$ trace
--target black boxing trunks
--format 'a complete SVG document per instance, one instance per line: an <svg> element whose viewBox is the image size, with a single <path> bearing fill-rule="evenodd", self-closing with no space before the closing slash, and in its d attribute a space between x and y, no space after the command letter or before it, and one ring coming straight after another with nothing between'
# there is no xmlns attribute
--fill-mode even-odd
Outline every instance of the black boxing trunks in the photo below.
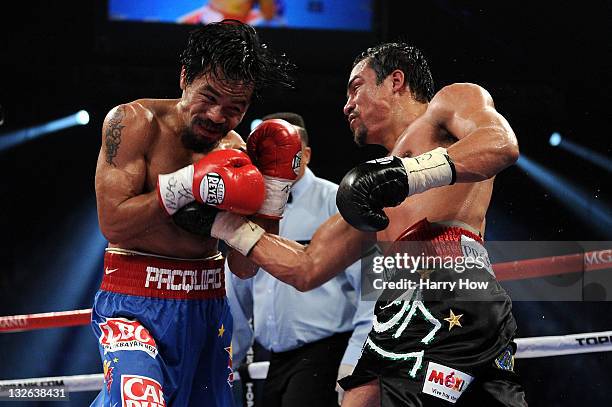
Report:
<svg viewBox="0 0 612 407"><path fill-rule="evenodd" d="M525 406L524 394L513 365L515 346L512 340L516 330L516 323L511 312L511 300L495 278L480 236L465 225L457 222L433 223L422 220L405 231L385 252L387 257L405 253L411 256L420 256L424 259L412 274L413 289L403 291L400 296L396 290L385 289L376 303L372 330L366 340L362 353L353 374L340 380L339 385L346 390L357 387L374 380L378 381L382 406ZM466 267L469 257L476 266L472 268ZM400 280L392 271L390 279Z"/></svg>

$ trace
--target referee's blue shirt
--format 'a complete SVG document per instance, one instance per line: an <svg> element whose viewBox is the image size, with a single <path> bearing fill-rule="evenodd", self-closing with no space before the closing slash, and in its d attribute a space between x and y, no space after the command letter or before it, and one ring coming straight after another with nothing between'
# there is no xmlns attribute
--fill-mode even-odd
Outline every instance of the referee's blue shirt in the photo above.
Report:
<svg viewBox="0 0 612 407"><path fill-rule="evenodd" d="M360 356L363 343L372 326L374 302L360 301L361 284L360 265L358 261L318 288L303 293L261 270L252 279L242 280L232 274L226 263L226 287L228 299L234 320L233 331L233 358L236 366L241 364L254 339L267 349L274 352L287 351L341 332L354 330L341 363L355 366ZM319 225L337 212L335 198L338 185L315 176L310 169L306 168L304 176L292 186L292 202L287 204L283 218L280 222L280 235L307 245ZM248 322L252 317L254 324L254 331Z"/></svg>

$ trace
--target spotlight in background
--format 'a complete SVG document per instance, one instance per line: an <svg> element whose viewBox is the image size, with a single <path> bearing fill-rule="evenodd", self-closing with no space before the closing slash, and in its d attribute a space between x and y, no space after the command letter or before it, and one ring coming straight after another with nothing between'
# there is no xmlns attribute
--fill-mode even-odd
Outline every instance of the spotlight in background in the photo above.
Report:
<svg viewBox="0 0 612 407"><path fill-rule="evenodd" d="M71 208L71 213L56 214L54 227L50 227L47 235L37 234L36 241L18 244L16 255L18 261L15 267L26 278L31 278L23 300L32 312L58 311L88 308L100 284L104 252L107 242L99 230L95 200L91 197ZM42 336L40 332L25 332L15 339L9 338L0 344L27 349L27 354L16 352L7 352L2 354L2 364L9 366L14 377L39 377L50 376L52 372L78 373L83 371L84 366L97 366L99 362L96 342L89 327L75 327L68 329L49 329ZM12 298L17 299L21 297L15 292ZM41 226L35 229L39 232L45 229Z"/></svg>
<svg viewBox="0 0 612 407"><path fill-rule="evenodd" d="M549 139L549 144L554 147L556 147L560 145L562 140L561 134L557 132L553 132Z"/></svg>
<svg viewBox="0 0 612 407"><path fill-rule="evenodd" d="M561 137L559 133L555 132L550 137L549 142L551 146L557 147L557 146L589 162L600 167L608 172L612 172L612 160L609 158L597 152Z"/></svg>
<svg viewBox="0 0 612 407"><path fill-rule="evenodd" d="M0 126L2 126L3 125L5 120L4 109L1 104L0 106Z"/></svg>
<svg viewBox="0 0 612 407"><path fill-rule="evenodd" d="M611 208L595 200L587 193L574 184L565 179L561 176L533 161L524 155L521 156L516 164L528 174L534 180L554 195L569 209L580 219L602 233L609 238L612 238L612 212Z"/></svg>
<svg viewBox="0 0 612 407"><path fill-rule="evenodd" d="M51 121L47 123L3 134L0 135L0 151L2 151L30 140L35 139L54 132L78 125L86 125L89 121L89 113L83 109L78 112L66 117Z"/></svg>
<svg viewBox="0 0 612 407"><path fill-rule="evenodd" d="M262 123L262 120L260 119L256 119L252 121L250 126L250 130L253 131L258 125Z"/></svg>
<svg viewBox="0 0 612 407"><path fill-rule="evenodd" d="M76 120L77 124L81 125L85 125L89 123L89 114L88 112L84 110L80 110L80 111L76 113Z"/></svg>

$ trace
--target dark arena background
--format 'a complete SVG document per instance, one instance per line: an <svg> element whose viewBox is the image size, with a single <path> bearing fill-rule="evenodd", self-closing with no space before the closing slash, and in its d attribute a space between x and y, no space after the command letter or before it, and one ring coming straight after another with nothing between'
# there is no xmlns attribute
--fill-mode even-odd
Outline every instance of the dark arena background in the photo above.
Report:
<svg viewBox="0 0 612 407"><path fill-rule="evenodd" d="M420 47L428 58L437 89L455 82L474 82L489 90L498 109L510 122L519 140L521 160L496 177L493 199L487 218L487 240L507 241L597 241L612 249L612 138L610 132L612 99L611 26L612 4L608 1L564 2L466 1L320 1L307 2L316 10L330 3L372 8L372 30L333 30L294 28L257 28L262 38L273 48L284 51L298 67L296 90L270 93L253 103L237 132L248 136L251 121L274 111L294 111L304 116L313 148L312 170L318 175L337 183L356 164L386 154L380 147L356 148L342 112L352 60L360 51L379 42L400 39ZM106 113L115 105L141 98L180 98L178 56L193 25L109 20L107 2L13 2L1 15L0 78L0 166L3 196L0 202L0 316L89 309L102 276L102 255L106 243L98 228L94 188L94 174L101 141L101 126ZM89 325L0 334L0 380L101 373L96 340ZM612 352L594 352L516 360L516 368L523 380L530 406L610 406ZM519 338L612 331L612 278L603 276L600 282L587 282L581 272L545 278L553 289L579 285L583 296L574 301L514 301L514 312L519 324ZM11 136L33 127L48 125L83 110L88 111L88 124L71 126L11 145ZM69 405L86 406L95 398L95 392L71 393ZM612 338L603 336L596 343L611 342ZM83 113L75 121L87 122Z"/></svg>

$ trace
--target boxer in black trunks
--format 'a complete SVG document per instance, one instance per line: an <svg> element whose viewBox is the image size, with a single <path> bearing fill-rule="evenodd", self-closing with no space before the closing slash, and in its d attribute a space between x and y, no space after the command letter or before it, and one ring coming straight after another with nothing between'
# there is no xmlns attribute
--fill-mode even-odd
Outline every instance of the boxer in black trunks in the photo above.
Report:
<svg viewBox="0 0 612 407"><path fill-rule="evenodd" d="M359 165L348 173L342 181L337 198L340 214L331 218L320 227L307 247L265 232L254 244L238 249L249 256L241 260L256 263L279 279L301 290L307 290L322 284L362 255L364 244L370 241L416 241L430 244L444 242L434 254L454 254L468 244L486 256L482 243L486 213L491 197L495 175L516 161L519 153L515 134L505 118L495 110L491 94L476 84L458 83L447 86L435 93L427 62L420 51L403 43L387 43L368 49L356 58L347 86L347 100L344 111L357 144L382 144L390 153L388 157ZM489 272L482 269L472 277L491 283L473 299L469 293L456 291L451 297L432 299L422 293L405 296L398 301L377 302L374 328L364 346L364 353L352 375L339 382L347 390L342 406L372 406L473 405L526 405L522 388L513 370L513 336L517 328L511 312L511 301ZM453 270L437 270L426 278L456 279ZM236 223L240 224L239 215L221 213Z"/></svg>

